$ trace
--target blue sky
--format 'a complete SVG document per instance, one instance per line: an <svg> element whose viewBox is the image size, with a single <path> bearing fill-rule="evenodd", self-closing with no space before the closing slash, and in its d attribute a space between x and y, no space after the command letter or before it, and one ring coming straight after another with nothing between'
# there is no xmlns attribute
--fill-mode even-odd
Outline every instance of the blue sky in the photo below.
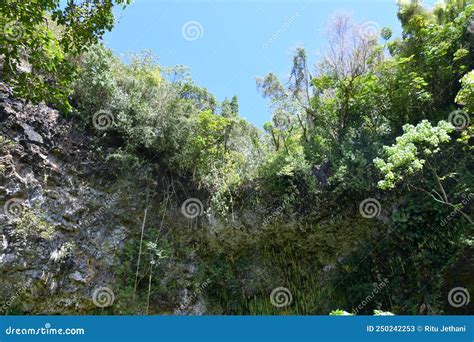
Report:
<svg viewBox="0 0 474 342"><path fill-rule="evenodd" d="M291 69L292 54L297 47L305 46L312 66L318 59L326 46L325 28L332 15L339 11L351 13L357 22L373 22L368 25L383 27L387 26L392 28L395 36L399 36L401 31L396 15L397 6L395 0L315 0L309 1L287 0L180 0L136 0L124 10L116 10L118 21L112 32L106 34L104 43L118 55L150 49L159 57L160 64L167 66L180 64L190 67L193 79L211 92L221 101L226 97L239 96L240 115L259 127L271 119L271 112L256 90L255 77L272 72L283 78L287 77ZM424 1L431 4L435 1Z"/></svg>

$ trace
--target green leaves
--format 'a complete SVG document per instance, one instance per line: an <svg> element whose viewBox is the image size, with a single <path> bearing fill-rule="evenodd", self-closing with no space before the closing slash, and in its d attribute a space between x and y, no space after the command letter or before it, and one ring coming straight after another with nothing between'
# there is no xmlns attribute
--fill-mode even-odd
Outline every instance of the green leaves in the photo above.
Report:
<svg viewBox="0 0 474 342"><path fill-rule="evenodd" d="M391 146L384 146L386 158L384 159L378 158L374 159L374 164L384 176L384 179L378 182L378 186L383 189L393 188L397 182L403 179L405 175L410 175L422 170L427 158L439 151L439 145L451 141L449 134L455 129L452 125L445 121L440 121L437 126L433 127L427 120L423 120L422 122L415 126L408 124L403 127L404 134L396 139L396 143Z"/></svg>
<svg viewBox="0 0 474 342"><path fill-rule="evenodd" d="M0 28L5 34L0 35L0 53L3 57L3 72L5 80L12 85L17 95L34 102L46 101L58 106L67 111L71 109L68 99L71 91L70 86L76 75L76 71L73 59L90 46L100 40L105 31L112 28L114 20L112 12L114 1L108 0L92 0L80 2L72 0L68 1L65 7L61 9L59 0L48 0L26 1L7 0L0 2ZM130 0L115 0L117 4L128 4Z"/></svg>
<svg viewBox="0 0 474 342"><path fill-rule="evenodd" d="M457 95L456 102L464 106L465 111L469 113L474 113L474 70L472 70L461 78L460 83L461 81L462 88Z"/></svg>

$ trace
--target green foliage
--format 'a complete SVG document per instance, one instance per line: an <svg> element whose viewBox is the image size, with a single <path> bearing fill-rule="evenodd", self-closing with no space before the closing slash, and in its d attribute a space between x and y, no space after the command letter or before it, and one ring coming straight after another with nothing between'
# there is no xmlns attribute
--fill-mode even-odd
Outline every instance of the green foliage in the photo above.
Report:
<svg viewBox="0 0 474 342"><path fill-rule="evenodd" d="M456 102L464 106L465 111L468 113L474 113L474 71L471 71L464 76L463 76L461 80L462 88L457 95Z"/></svg>
<svg viewBox="0 0 474 342"><path fill-rule="evenodd" d="M383 27L385 28L382 28L381 33L381 37L385 40L389 40L391 38L393 33L391 29L387 27Z"/></svg>
<svg viewBox="0 0 474 342"><path fill-rule="evenodd" d="M154 271L151 261L159 263L161 259L173 262L189 252L197 258L200 279L214 279L205 292L210 313L241 314L326 314L334 307L354 308L365 300L380 279L389 279L389 284L363 308L363 314L417 313L421 303L430 303L441 313L440 289L444 271L464 247L470 232L461 222L472 221L462 196L472 191L470 128L455 132L453 125L446 121L458 102L469 113L474 105L472 83L473 56L471 36L466 29L474 10L473 6L449 2L431 12L414 2L401 4L398 13L403 29L402 37L394 40L390 28L382 29L383 46L359 35L360 26L346 17L337 18L329 35L330 50L313 71L303 48L295 52L289 79L281 81L272 73L257 80L258 88L273 112L271 122L265 123L262 132L240 118L237 96L219 103L207 90L195 84L185 67L163 67L152 54L132 55L125 64L100 45L91 46L78 63L80 72L72 97L79 115L92 130L94 115L101 110L111 113L114 121L107 130L96 130L96 136L119 147L108 155L116 161L141 169L155 163L168 174L191 183L205 198L207 216L219 222L208 231L203 229L201 234L173 235L159 241L156 233L145 233L146 250L145 263L150 266L139 270L138 299L143 303L145 289L151 299L160 295L173 302L171 289L182 288L184 281L171 280L167 287L146 288L146 277L154 284L166 274L164 262ZM360 215L358 205L362 199L378 197L383 203L380 218L370 221ZM295 303L283 309L275 308L269 300L270 290L283 285L292 291ZM125 275L139 247L137 241L130 241L123 257ZM465 221L453 221L448 230L439 228L451 210ZM133 281L127 277L124 281L124 296L130 297ZM395 190L383 193L376 188ZM199 248L190 247L198 239ZM346 314L341 309L330 314ZM163 241L173 242L171 249Z"/></svg>
<svg viewBox="0 0 474 342"><path fill-rule="evenodd" d="M473 190L472 126L456 130L449 116L459 106L470 115L474 109L473 39L466 26L474 13L474 6L451 0L429 12L417 1L400 3L398 15L403 29L402 37L394 40L390 28L382 29L383 46L376 39L360 37L360 25L343 16L335 19L329 32L329 52L312 68L304 48L296 50L288 80L280 80L271 73L257 80L258 88L272 110L272 120L264 124L263 132L239 117L239 104L236 95L220 102L206 89L196 84L184 66L165 67L150 53L133 54L123 61L100 43L100 36L113 25L112 4L125 4L129 1L92 1L79 5L70 0L62 10L57 0L1 3L0 23L7 33L4 40L14 34L12 20L22 33L19 38L0 45L6 78L20 95L35 101L44 100L64 105L74 104L74 113L94 135L104 159L117 164L123 172L140 171L150 193L154 194L157 175L167 184L165 200L153 199L163 205L155 212L150 208L149 222L160 222L160 228L146 224L144 238L128 240L121 256L120 312L173 313L173 307L159 308L161 302L177 303L177 289L190 288L192 281L175 276L190 258L199 265L197 278L214 279L206 290L210 313L241 314L327 314L333 307L355 308L372 291L374 282L387 278L390 282L362 311L387 316L382 307L397 313L416 313L420 304L430 302L442 313L440 294L443 272L472 238L470 212L471 208L462 198ZM163 218L182 204L182 193L189 197L188 187L203 198L206 216L216 222L209 230L200 226L205 221L198 218L182 223L174 217ZM17 223L17 232L50 240L53 233L45 222L28 211ZM291 290L295 301L288 308L275 308L268 299L272 289L284 285ZM378 197L383 204L380 216L371 221L361 216L358 207L362 199ZM130 273L141 250L143 254L136 283ZM106 113L110 122L104 129L97 127L97 115ZM463 217L450 223L441 225L446 215ZM0 148L8 152L12 143L0 139ZM28 59L27 71L19 72L25 53ZM346 311L334 310L330 315L347 315ZM185 224L202 228L191 232Z"/></svg>
<svg viewBox="0 0 474 342"><path fill-rule="evenodd" d="M46 240L51 240L53 236L54 232L54 227L48 222L41 218L35 210L25 210L22 215L16 223L15 235L16 234L24 239L29 238L37 238L39 237Z"/></svg>
<svg viewBox="0 0 474 342"><path fill-rule="evenodd" d="M387 284L369 304L360 313L368 313L375 309L385 308L397 314L418 314L419 306L423 303L430 303L433 308L440 312L442 299L438 291L442 284L443 272L457 257L466 246L462 237L472 229L461 220L454 220L448 228L443 226L443 220L449 215L450 209L438 203L426 200L422 194L404 192L410 194L409 198L401 199L394 203L395 197L387 199L393 203L394 209L389 218L388 225L380 225L378 229L372 232L373 238L366 240L355 250L347 256L338 269L334 281L337 285L337 295L347 300L348 304L344 308L356 308L372 290L375 283L379 283L381 279L388 279Z"/></svg>
<svg viewBox="0 0 474 342"><path fill-rule="evenodd" d="M190 175L197 184L210 192L214 193L212 202L216 204L216 212L221 213L228 212L232 206L232 189L254 173L262 156L262 144L259 137L259 130L238 117L238 99L234 96L231 101L225 100L220 107L220 116L216 111L216 100L207 90L194 84L190 78L187 69L180 66L168 68L160 65L152 54L131 55L129 64L124 64L112 55L110 51L100 45L95 45L85 54L80 66L81 74L74 86L75 92L73 98L79 110L79 115L87 125L93 128L94 116L102 111L112 116L111 124L106 131L97 130L97 134L124 144L121 149L113 154L115 160L123 160L138 157L146 160L159 157L161 164L181 175Z"/></svg>
<svg viewBox="0 0 474 342"><path fill-rule="evenodd" d="M329 314L329 315L334 316L350 316L354 315L352 314L340 309L338 309L331 311Z"/></svg>
<svg viewBox="0 0 474 342"><path fill-rule="evenodd" d="M112 123L108 128L103 134L118 137L126 144L128 151L135 153L139 151L147 151L151 154L164 154L165 159L175 156L186 139L187 134L186 130L191 124L188 120L201 104L201 97L195 99L192 93L197 89L192 83L188 82L187 70L183 67L165 68L158 65L155 57L147 52L140 55L130 55L130 64L124 64L114 57L111 52L99 44L90 49L83 59L80 66L81 74L74 86L75 93L73 98L79 110L79 114L89 126L93 126L94 115L102 110L110 114ZM201 96L207 96L207 92L201 92Z"/></svg>
<svg viewBox="0 0 474 342"><path fill-rule="evenodd" d="M329 315L334 316L351 316L354 314L352 314L340 309L338 309L330 312ZM373 316L393 316L393 313L386 311L378 310L374 310L373 314L375 315Z"/></svg>
<svg viewBox="0 0 474 342"><path fill-rule="evenodd" d="M391 52L410 59L409 68L417 71L418 75L428 83L434 106L445 106L451 104L455 96L457 88L454 83L472 67L473 59L472 48L465 48L471 45L470 35L467 29L474 10L474 5L470 4L459 5L456 1L451 1L443 6L437 7L434 13L430 13L418 3L408 3L400 5L399 15L404 31L404 41L396 41L390 47Z"/></svg>
<svg viewBox="0 0 474 342"><path fill-rule="evenodd" d="M195 169L203 173L208 173L215 167L214 163L219 163L223 161L225 152L224 146L225 132L230 124L228 119L213 114L209 111L205 111L198 114L196 124L195 133L190 139L189 151L191 157L195 160L190 160Z"/></svg>
<svg viewBox="0 0 474 342"><path fill-rule="evenodd" d="M39 102L44 100L60 106L67 110L71 108L68 101L68 96L70 92L70 84L75 75L75 69L72 60L93 43L98 41L106 30L110 30L113 26L114 20L112 10L114 3L126 5L130 0L121 0L111 1L105 0L86 2L68 1L66 5L62 7L59 0L47 0L27 1L7 0L0 3L0 26L5 34L0 36L0 53L3 65L3 76L14 88L17 95L35 102Z"/></svg>
<svg viewBox="0 0 474 342"><path fill-rule="evenodd" d="M440 121L437 126L433 127L427 120L424 120L416 126L408 124L403 127L404 134L396 139L396 143L391 146L384 146L384 148L387 160L377 158L373 161L377 167L384 176L384 179L378 182L379 187L383 189L393 188L397 182L404 179L404 174L410 175L422 170L423 166L431 155L438 153L440 144L449 142L451 139L449 135L454 129L452 125L445 121Z"/></svg>
<svg viewBox="0 0 474 342"><path fill-rule="evenodd" d="M333 210L340 204L351 205L362 198L373 197L377 187L387 190L401 185L393 195L382 194L389 203L398 203L397 196L408 199L409 204L395 210L389 221L397 235L379 247L384 251L371 253L381 240L377 232L379 228L365 227L372 236L338 268L344 276L334 279L339 296L355 307L362 300L382 270L388 268L396 277L390 280L391 284L370 310L386 307L397 312L416 313L418 305L424 301L439 305L437 294L440 286L441 271L432 277L435 281L421 295L407 294L408 289L423 289L429 269L443 270L463 247L461 223L457 222L449 233L451 244L442 243L444 232L438 232L432 227L439 227L448 208L472 223L460 200L472 187L471 173L465 168L472 164L470 138L472 129L468 127L458 134L451 123L445 121L455 108L455 99L468 113L472 112L470 78L473 61L472 36L467 30L474 6L452 1L430 12L418 3L402 3L398 14L404 30L402 38L385 43L390 55L382 57L380 48L363 42L353 45L347 44L351 25L344 17L335 21L336 28L329 54L314 73L307 67L306 54L300 50L296 52L288 88L271 73L257 82L263 96L269 99L274 112L272 121L264 125L267 143L271 148L259 172L265 182L265 189L278 197L297 184L304 183L298 197L309 198L323 196ZM302 200L305 207L313 207L297 219L310 221L308 213L317 211L316 217L324 216L324 206ZM404 263L410 252L421 247L422 251ZM411 203L414 198L427 202L422 208ZM391 39L391 32L386 28L381 33L385 40ZM427 235L432 241L422 241ZM389 253L390 257L382 257L383 253ZM399 248L407 243L411 247ZM355 278L360 285L352 284ZM458 85L461 78L461 91ZM385 260L380 264L377 259Z"/></svg>

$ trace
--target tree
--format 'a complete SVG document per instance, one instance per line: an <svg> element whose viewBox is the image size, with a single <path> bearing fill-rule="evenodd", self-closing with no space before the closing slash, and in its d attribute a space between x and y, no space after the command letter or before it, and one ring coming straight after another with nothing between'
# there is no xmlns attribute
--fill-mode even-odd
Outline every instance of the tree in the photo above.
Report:
<svg viewBox="0 0 474 342"><path fill-rule="evenodd" d="M449 123L445 121L439 122L437 126L433 127L427 120L424 120L416 126L408 124L403 127L404 134L396 139L396 143L391 146L384 146L386 159L376 158L374 162L377 167L384 176L384 179L378 182L378 186L383 189L387 189L394 188L396 183L402 181L410 187L428 194L434 200L460 212L471 224L474 223L471 218L453 203L448 192L443 184L445 180L449 179L453 175L447 175L441 176L435 157L441 150L441 145L451 141L450 133L454 132L454 127ZM436 190L429 186L430 192L419 185L424 183L419 176L415 179L411 179L412 175L420 173L424 167L428 168L429 172L434 180Z"/></svg>
<svg viewBox="0 0 474 342"><path fill-rule="evenodd" d="M222 101L221 106L221 116L225 118L231 118L232 116L233 115L231 106L229 100L226 98Z"/></svg>
<svg viewBox="0 0 474 342"><path fill-rule="evenodd" d="M324 98L328 91L336 96L335 107L335 116L331 124L332 136L336 143L340 144L345 133L357 119L356 115L358 111L353 110L352 105L358 92L358 82L360 78L372 71L381 60L381 52L376 48L377 42L377 37L372 35L363 25L356 24L349 15L341 13L334 16L328 27L327 33L329 48L318 68L318 77L314 79L313 85L316 89L319 96ZM314 117L318 124L324 119L320 117Z"/></svg>
<svg viewBox="0 0 474 342"><path fill-rule="evenodd" d="M238 99L236 95L234 95L231 100L230 105L230 107L231 111L234 116L238 116L239 114L239 108Z"/></svg>
<svg viewBox="0 0 474 342"><path fill-rule="evenodd" d="M0 38L0 54L3 64L2 77L12 85L17 95L35 102L39 102L44 100L61 106L65 109L71 109L67 98L71 91L70 85L76 75L76 71L73 60L92 44L100 40L106 30L110 30L113 26L114 22L112 11L114 3L126 6L131 0L87 0L81 1L69 0L63 9L60 0L45 0L27 1L8 0L0 2L0 26L4 33Z"/></svg>
<svg viewBox="0 0 474 342"><path fill-rule="evenodd" d="M458 94L456 98L456 102L464 106L465 111L468 113L474 113L474 69L464 76L460 80L462 87ZM466 125L467 123L467 113L466 115Z"/></svg>

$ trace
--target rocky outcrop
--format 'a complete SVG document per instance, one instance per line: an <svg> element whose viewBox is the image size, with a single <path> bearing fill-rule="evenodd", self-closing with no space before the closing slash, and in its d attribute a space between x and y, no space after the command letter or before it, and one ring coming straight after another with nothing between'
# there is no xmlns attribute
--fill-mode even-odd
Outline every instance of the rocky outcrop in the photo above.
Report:
<svg viewBox="0 0 474 342"><path fill-rule="evenodd" d="M55 110L43 104L31 105L12 97L11 89L4 83L0 83L0 255L0 311L9 313L62 314L86 313L112 306L117 300L117 285L115 278L121 264L120 255L126 241L136 237L141 224L140 199L143 194L139 184L130 184L113 172L113 166L108 165L103 154L95 150L105 150L73 120L64 118ZM164 307L172 307L173 303L167 303Z"/></svg>
<svg viewBox="0 0 474 342"><path fill-rule="evenodd" d="M126 237L124 227L111 228L84 224L93 209L100 206L99 200L107 194L87 186L78 186L84 167L81 162L88 153L83 147L90 143L90 138L74 130L72 121L63 120L58 112L44 105L33 106L13 98L10 89L3 82L0 86L1 166L0 201L3 205L0 220L3 244L0 256L0 291L3 303L3 311L21 310L26 312L47 313L70 312L87 308L91 291L104 280L102 275L105 269L113 265L113 256L104 257L99 247L105 243L118 248ZM101 260L100 265L90 263L92 259Z"/></svg>

